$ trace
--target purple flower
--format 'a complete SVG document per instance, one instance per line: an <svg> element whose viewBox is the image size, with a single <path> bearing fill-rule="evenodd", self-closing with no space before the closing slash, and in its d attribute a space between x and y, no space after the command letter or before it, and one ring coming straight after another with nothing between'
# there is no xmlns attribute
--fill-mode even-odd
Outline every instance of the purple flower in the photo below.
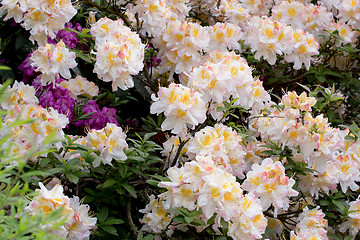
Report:
<svg viewBox="0 0 360 240"><path fill-rule="evenodd" d="M36 95L40 95L43 90L44 92L44 89L49 89L49 88L53 89L53 83L51 82L47 85L46 86L42 86L41 82L41 78L37 77L39 78L34 79L33 83L32 81L32 86L34 87L36 91ZM61 78L55 77L55 83L58 84L65 80Z"/></svg>
<svg viewBox="0 0 360 240"><path fill-rule="evenodd" d="M112 108L103 107L101 111L95 99L88 102L83 109L84 111L83 114L88 114L94 112L90 117L89 115L90 119L83 120L79 120L74 123L77 127L87 128L99 130L105 127L107 123L113 123L119 126L120 126L116 120L116 109Z"/></svg>
<svg viewBox="0 0 360 240"><path fill-rule="evenodd" d="M30 52L25 60L19 65L17 69L22 72L23 78L23 82L26 83L31 79L40 74L37 72L35 72L35 67L31 66L30 61L30 59L32 52Z"/></svg>
<svg viewBox="0 0 360 240"><path fill-rule="evenodd" d="M74 117L73 109L75 104L75 100L71 97L70 98L70 93L68 89L58 86L53 87L52 83L44 87L42 85L40 91L43 91L39 98L39 104L43 107L47 108L52 107L58 111L58 112L63 114L67 116L69 118L70 122ZM58 79L57 82L61 81L61 79Z"/></svg>
<svg viewBox="0 0 360 240"><path fill-rule="evenodd" d="M150 57L152 58L147 60L146 61L146 62L149 67L149 68L158 66L161 62L161 59L157 58L157 53L155 49L154 50L154 55ZM152 49L154 48L152 47L151 47L148 43L147 48Z"/></svg>
<svg viewBox="0 0 360 240"><path fill-rule="evenodd" d="M55 39L52 39L48 38L48 42L54 44L62 39L65 44L72 49L76 48L79 40L80 39L76 38L77 33L69 31L64 30L60 30L57 34ZM76 30L80 32L85 28L80 27L82 26L78 23L76 23L75 26L71 23L70 22L65 25L65 28L68 28Z"/></svg>

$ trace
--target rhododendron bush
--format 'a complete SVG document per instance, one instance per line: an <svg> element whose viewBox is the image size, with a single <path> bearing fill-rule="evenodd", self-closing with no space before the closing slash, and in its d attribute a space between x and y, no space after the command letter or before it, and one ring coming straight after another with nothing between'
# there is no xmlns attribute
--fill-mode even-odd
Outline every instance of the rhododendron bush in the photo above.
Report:
<svg viewBox="0 0 360 240"><path fill-rule="evenodd" d="M1 0L0 7L0 150L0 239L235 239L347 240L360 238L360 97L360 41L360 1L356 0L292 0L76 0Z"/></svg>

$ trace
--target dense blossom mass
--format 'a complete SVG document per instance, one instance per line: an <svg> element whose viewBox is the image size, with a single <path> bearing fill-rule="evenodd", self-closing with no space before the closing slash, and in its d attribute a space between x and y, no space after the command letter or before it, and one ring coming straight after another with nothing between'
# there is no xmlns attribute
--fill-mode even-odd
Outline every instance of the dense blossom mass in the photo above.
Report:
<svg viewBox="0 0 360 240"><path fill-rule="evenodd" d="M100 20L91 26L91 34L95 37L96 44L95 48L96 60L94 72L98 74L99 78L106 82L112 82L112 88L114 92L118 88L125 90L134 86L134 84L131 76L139 73L143 67L144 49L145 45L141 42L139 37L136 33L132 32L130 28L126 27L121 20L113 21L105 17Z"/></svg>
<svg viewBox="0 0 360 240"><path fill-rule="evenodd" d="M134 238L124 231L133 231L138 239L250 239L283 239L300 240L357 239L360 235L360 130L355 124L358 120L359 60L360 0L180 0L93 1L49 0L2 0L0 10L2 16L0 46L0 76L5 79L19 78L11 85L4 81L0 87L0 174L2 195L0 199L0 237L6 239L59 237L76 240L95 238ZM27 231L26 218L34 222L35 230ZM15 29L9 38L5 36L9 28ZM15 55L7 48L15 48Z"/></svg>

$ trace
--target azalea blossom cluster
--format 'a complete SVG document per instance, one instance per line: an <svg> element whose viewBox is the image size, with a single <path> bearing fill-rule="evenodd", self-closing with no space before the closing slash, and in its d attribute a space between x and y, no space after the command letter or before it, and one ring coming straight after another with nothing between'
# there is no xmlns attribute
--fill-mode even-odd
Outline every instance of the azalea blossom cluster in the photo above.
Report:
<svg viewBox="0 0 360 240"><path fill-rule="evenodd" d="M316 99L312 97L307 97L306 93L298 95L294 92L290 92L283 96L280 106L284 106L282 111L275 108L268 108L269 114L252 120L251 128L259 134L263 140L268 139L278 144L291 150L295 161L304 162L311 169L316 171L306 173L306 176L299 176L299 187L303 193L318 198L319 192L323 192L327 194L331 191L335 191L339 183L344 194L349 187L354 191L359 188L356 182L360 180L359 164L357 155L352 153L352 145L356 149L357 143L345 140L345 136L348 134L349 130L342 130L330 127L327 119L320 115L313 117L311 114L312 107L316 103Z"/></svg>
<svg viewBox="0 0 360 240"><path fill-rule="evenodd" d="M49 81L55 83L55 79L60 75L64 78L68 79L72 77L71 76L70 69L77 66L77 62L75 61L76 55L74 52L69 51L62 40L56 44L51 44L45 43L45 45L39 48L33 52L30 58L31 65L36 68L36 71L41 72L41 82L44 87Z"/></svg>
<svg viewBox="0 0 360 240"><path fill-rule="evenodd" d="M347 220L340 225L340 230L341 232L345 232L348 230L349 230L349 234L354 237L357 235L360 229L360 203L359 196L356 200L349 203L349 207L348 211Z"/></svg>
<svg viewBox="0 0 360 240"><path fill-rule="evenodd" d="M223 15L226 21L227 22L232 23L238 25L242 28L243 28L247 25L247 21L251 18L251 15L249 9L243 7L239 1L233 0L221 0L219 7L219 13ZM213 6L216 4L215 2Z"/></svg>
<svg viewBox="0 0 360 240"><path fill-rule="evenodd" d="M359 12L360 5L359 1L355 0L342 0L336 1L322 0L321 2L330 10L336 9L337 17L341 23L345 23L349 24L352 28L356 29L360 29L360 10Z"/></svg>
<svg viewBox="0 0 360 240"><path fill-rule="evenodd" d="M284 23L275 21L270 18L263 16L262 18L258 17L252 17L248 24L249 28L245 37L245 44L250 46L251 51L255 53L254 57L258 60L262 57L272 65L276 64L277 55L285 55L284 60L287 62L294 62L294 69L299 70L304 63L306 69L310 69L310 62L313 56L318 54L319 45L312 34L308 33L301 29L294 29Z"/></svg>
<svg viewBox="0 0 360 240"><path fill-rule="evenodd" d="M48 215L54 211L61 209L61 216L60 221L65 219L65 224L59 228L61 229L51 230L54 235L60 236L69 239L75 239L82 240L89 239L90 231L96 228L97 217L89 217L89 206L80 203L79 198L75 195L72 199L63 194L63 187L59 184L55 185L50 191L40 182L39 184L40 188L35 191L36 195L26 208L24 210L30 215L36 215L41 214ZM47 229L48 226L41 226Z"/></svg>
<svg viewBox="0 0 360 240"><path fill-rule="evenodd" d="M197 156L210 156L214 162L217 167L223 167L225 171L230 173L242 179L246 176L242 175L246 168L246 164L244 160L245 156L245 152L242 143L242 139L240 135L235 131L228 127L222 124L217 124L213 127L208 126L195 133L194 137L190 139L187 150L187 154L189 157L189 159L193 159Z"/></svg>
<svg viewBox="0 0 360 240"><path fill-rule="evenodd" d="M291 2L282 1L279 5L272 7L272 17L277 20L292 26L293 28L298 29L302 29L310 33L316 37L325 33L323 30L328 28L333 21L333 14L324 7L312 4L305 5L300 2L295 1Z"/></svg>
<svg viewBox="0 0 360 240"><path fill-rule="evenodd" d="M239 41L240 41L242 34L240 27L234 24L228 23L219 23L218 21L215 25L208 27L208 29L210 36L210 41L208 51L213 51L217 50L221 51L225 51L228 49L236 49L240 50L241 48Z"/></svg>
<svg viewBox="0 0 360 240"><path fill-rule="evenodd" d="M177 134L184 134L188 128L193 129L200 123L203 123L206 119L206 107L205 103L201 98L201 94L192 90L191 89L180 84L171 83L168 88L164 87L160 87L157 98L154 93L152 96L153 104L151 105L150 112L153 114L159 114L163 112L166 117L165 121L163 122L161 126L163 130L172 130L172 133Z"/></svg>
<svg viewBox="0 0 360 240"><path fill-rule="evenodd" d="M71 4L71 0L53 1L31 0L32 1L22 0L3 0L1 2L0 15L6 14L4 21L14 17L15 22L20 23L26 30L30 30L30 40L37 41L41 46L45 43L48 37L55 38L58 31L64 28L64 25L70 21L77 12L73 5Z"/></svg>
<svg viewBox="0 0 360 240"><path fill-rule="evenodd" d="M139 73L143 68L144 50L145 46L141 41L139 35L123 24L122 20L114 21L105 17L93 24L90 30L92 35L95 37L96 62L94 68L94 72L98 74L99 78L106 82L112 82L112 90L115 91L119 88L125 90L134 86L134 83L131 76Z"/></svg>
<svg viewBox="0 0 360 240"><path fill-rule="evenodd" d="M1 108L4 110L12 110L17 106L25 105L30 104L34 105L38 104L38 99L35 95L36 91L35 91L34 87L27 85L22 82L15 81L12 87L7 89L4 94L9 94L9 96L2 101L1 104Z"/></svg>
<svg viewBox="0 0 360 240"><path fill-rule="evenodd" d="M55 138L60 140L63 139L64 133L62 129L65 128L69 121L65 115L59 113L53 108L46 109L38 105L38 101L35 95L35 89L31 86L26 85L22 83L15 82L12 88L7 89L10 97L0 105L3 109L8 110L7 115L2 119L4 126L9 128L11 135L10 139L5 144L5 146L9 146L12 155L20 159L27 160L24 158L30 154L30 159L35 160L38 158L32 154L36 151L41 151L48 148L43 143L47 136L54 131L56 131ZM19 120L28 120L33 119L31 123L20 125L12 124ZM62 143L58 143L54 145L59 149Z"/></svg>
<svg viewBox="0 0 360 240"><path fill-rule="evenodd" d="M289 207L289 197L296 196L298 195L298 192L292 189L293 185L295 184L295 180L286 176L284 167L279 160L274 162L271 158L267 158L262 161L261 165L256 163L251 166L252 170L247 173L246 179L243 184L243 188L248 191L254 193L254 195L260 198L261 204L263 209L266 210L272 205L274 206L274 216L277 217L277 210L282 209L287 210Z"/></svg>
<svg viewBox="0 0 360 240"><path fill-rule="evenodd" d="M318 41L323 42L323 36L328 34L326 31L333 32L337 30L340 38L336 40L336 46L339 48L340 44L355 43L357 34L353 30L351 26L342 21L335 22L332 12L329 12L325 6L321 6L310 4L305 5L299 2L288 2L284 1L278 5L273 7L272 12L272 17L277 20L285 23L291 26L296 29L301 29L314 35Z"/></svg>
<svg viewBox="0 0 360 240"><path fill-rule="evenodd" d="M105 127L99 130L92 129L88 132L86 137L82 141L82 145L86 146L87 149L91 150L98 151L101 158L97 158L93 163L95 167L99 166L101 161L105 164L111 164L112 159L123 161L127 159L127 157L123 151L128 148L128 146L125 140L126 136L121 127L119 127L115 124L111 123L107 123Z"/></svg>
<svg viewBox="0 0 360 240"><path fill-rule="evenodd" d="M158 55L162 60L159 70L159 73L164 73L170 70L170 78L174 72L178 74L184 72L190 72L192 68L197 66L201 63L202 57L201 51L208 48L210 40L210 36L207 30L199 24L185 21L175 20L168 22L162 34L152 40L154 46L159 49Z"/></svg>
<svg viewBox="0 0 360 240"><path fill-rule="evenodd" d="M138 18L142 23L142 29L147 32L151 35L155 37L160 35L165 28L167 23L171 18L175 18L174 14L168 6L167 7L168 2L163 0L138 0L135 6L128 11L127 15L130 17L135 14L138 14Z"/></svg>
<svg viewBox="0 0 360 240"><path fill-rule="evenodd" d="M223 106L223 102L230 102L231 99L237 99L233 106L240 106L246 109L252 108L253 111L258 111L264 107L266 103L270 101L270 95L264 89L260 80L255 81L252 75L252 71L245 60L233 52L224 52L216 51L210 53L208 59L205 64L199 67L195 67L190 73L188 77L184 78L183 82L187 84L187 86L201 93L204 101L209 103L210 114L214 119L219 120L223 117L223 112L218 110L218 106Z"/></svg>
<svg viewBox="0 0 360 240"><path fill-rule="evenodd" d="M214 228L220 227L220 220L223 219L229 223L229 230L228 235L235 239L256 239L261 238L261 234L263 234L267 225L267 220L263 214L259 200L251 193L244 195L239 183L237 182L235 177L222 169L216 166L210 156L204 157L198 156L195 161L187 162L180 168L175 167L171 168L167 172L170 182L160 182L159 186L169 190L159 196L164 202L161 205L165 211L171 208L183 207L191 211L197 209L201 209L203 214L202 218L207 221L216 213ZM158 203L157 205L151 204L143 211L147 213L142 220L144 227L153 231L159 231L159 225L155 226L154 221L158 218L150 218L151 214L156 214L159 208Z"/></svg>
<svg viewBox="0 0 360 240"><path fill-rule="evenodd" d="M172 213L168 213L165 208L164 204L164 200L159 197L160 198L156 198L153 194L149 198L149 202L146 206L145 209L141 209L140 212L144 214L144 218L140 219L140 223L145 224L141 227L143 231L148 231L152 232L159 233L165 229L170 224L172 219L175 215ZM168 233L170 236L172 233L170 230Z"/></svg>
<svg viewBox="0 0 360 240"><path fill-rule="evenodd" d="M113 159L117 161L125 161L127 157L124 152L128 148L128 144L126 142L126 134L122 130L122 128L112 123L107 123L105 127L98 129L100 130L93 129L89 130L86 136L78 136L73 143L81 146L92 152L91 155L95 157L92 163L93 167L98 167L101 163L106 164L112 165L111 163ZM56 154L58 158L64 159L68 161L75 158L78 158L83 161L84 159L79 152L71 149L67 151L62 151L61 154ZM72 136L68 136L72 139L77 136ZM80 165L81 164L85 163L80 161Z"/></svg>
<svg viewBox="0 0 360 240"><path fill-rule="evenodd" d="M168 130L173 129L171 133L178 134L181 132L183 137L187 128L194 129L195 126L205 121L208 107L211 115L214 119L219 120L223 117L223 111L218 111L218 107L222 107L224 101L229 101L236 98L234 105L247 109L251 108L255 112L261 111L270 100L270 96L263 87L261 81L253 79L250 68L247 64L246 60L237 55L233 52L224 52L216 51L209 54L208 61L202 66L193 69L188 76L182 74L182 82L184 85L171 83L168 88L161 87L158 93L158 97L152 96L153 103L150 110L151 114L164 112L166 118L162 125L162 130Z"/></svg>
<svg viewBox="0 0 360 240"><path fill-rule="evenodd" d="M311 210L306 206L301 213L297 219L298 225L297 223L295 231L291 231L290 239L293 240L311 239L328 240L326 228L328 224L327 220L325 219L325 215L319 207L317 207Z"/></svg>
<svg viewBox="0 0 360 240"><path fill-rule="evenodd" d="M89 81L85 78L79 75L74 78L68 79L70 80L65 80L60 82L59 85L69 90L70 94L70 96L78 102L80 102L84 99L79 97L79 96L86 97L91 99L93 97L98 95L99 93L99 87L95 85L95 83Z"/></svg>

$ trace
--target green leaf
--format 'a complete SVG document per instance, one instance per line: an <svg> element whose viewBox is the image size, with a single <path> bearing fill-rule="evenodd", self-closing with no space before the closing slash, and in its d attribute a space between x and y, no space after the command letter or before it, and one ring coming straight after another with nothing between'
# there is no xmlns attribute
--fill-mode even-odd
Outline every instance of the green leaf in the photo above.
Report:
<svg viewBox="0 0 360 240"><path fill-rule="evenodd" d="M85 114L81 116L75 120L74 121L82 120L91 119L91 117L88 117L94 114L95 113L97 112L91 112L86 114Z"/></svg>
<svg viewBox="0 0 360 240"><path fill-rule="evenodd" d="M22 120L18 120L11 124L10 127L20 126L31 123L36 121L36 119L26 119Z"/></svg>
<svg viewBox="0 0 360 240"><path fill-rule="evenodd" d="M333 240L341 240L341 238L340 237L333 234L329 232L328 231L328 236Z"/></svg>
<svg viewBox="0 0 360 240"><path fill-rule="evenodd" d="M56 128L52 130L46 137L43 142L43 146L44 145L52 143L59 141L54 139L57 133L58 129Z"/></svg>
<svg viewBox="0 0 360 240"><path fill-rule="evenodd" d="M166 177L158 175L149 175L152 177L157 179L161 181L168 182L170 181L170 179Z"/></svg>
<svg viewBox="0 0 360 240"><path fill-rule="evenodd" d="M4 65L0 65L0 70L11 71L13 70L9 67Z"/></svg>
<svg viewBox="0 0 360 240"><path fill-rule="evenodd" d="M122 164L120 164L118 168L118 171L121 177L124 177L126 174L128 169L126 165Z"/></svg>
<svg viewBox="0 0 360 240"><path fill-rule="evenodd" d="M32 170L34 171L30 171L25 173L21 175L21 177L34 176L42 176L51 175L47 173L47 172L39 170Z"/></svg>
<svg viewBox="0 0 360 240"><path fill-rule="evenodd" d="M99 223L103 224L102 223L106 220L108 216L109 210L107 207L103 207L98 214Z"/></svg>
<svg viewBox="0 0 360 240"><path fill-rule="evenodd" d="M134 156L131 155L127 156L128 161L129 160L140 161L145 161L145 159L144 158L139 156Z"/></svg>
<svg viewBox="0 0 360 240"><path fill-rule="evenodd" d="M114 235L118 236L117 231L113 226L104 225L106 226L101 226L102 229L111 234Z"/></svg>
<svg viewBox="0 0 360 240"><path fill-rule="evenodd" d="M144 142L148 140L153 136L157 134L157 132L153 132L151 133L146 133L143 138L143 140Z"/></svg>
<svg viewBox="0 0 360 240"><path fill-rule="evenodd" d="M217 236L216 235L215 240L227 240L227 237L225 236Z"/></svg>
<svg viewBox="0 0 360 240"><path fill-rule="evenodd" d="M111 219L106 221L101 225L111 225L118 224L122 224L125 222L121 219Z"/></svg>
<svg viewBox="0 0 360 240"><path fill-rule="evenodd" d="M149 180L146 180L146 184L147 183L153 186L158 187L159 181L151 179L147 179Z"/></svg>
<svg viewBox="0 0 360 240"><path fill-rule="evenodd" d="M79 164L80 159L79 158L75 158L70 160L65 164L70 168L72 168Z"/></svg>
<svg viewBox="0 0 360 240"><path fill-rule="evenodd" d="M176 209L168 209L165 211L172 213L178 214L179 215L183 215L183 212L178 208L174 208Z"/></svg>
<svg viewBox="0 0 360 240"><path fill-rule="evenodd" d="M345 236L344 239L345 240L352 240L354 238L352 236L348 235L349 236Z"/></svg>
<svg viewBox="0 0 360 240"><path fill-rule="evenodd" d="M107 188L117 183L118 182L114 179L109 179L105 181L103 185L103 188Z"/></svg>
<svg viewBox="0 0 360 240"><path fill-rule="evenodd" d="M186 223L185 218L184 220L184 216L178 215L179 216L175 216L172 220L173 222L178 223Z"/></svg>
<svg viewBox="0 0 360 240"><path fill-rule="evenodd" d="M185 215L184 220L189 224L193 221L194 217L186 216Z"/></svg>
<svg viewBox="0 0 360 240"><path fill-rule="evenodd" d="M147 236L142 239L144 240L153 240L155 236L152 234L151 234L147 235Z"/></svg>
<svg viewBox="0 0 360 240"><path fill-rule="evenodd" d="M76 184L78 183L79 179L78 177L71 173L67 173L69 174L66 174L66 177L72 182Z"/></svg>
<svg viewBox="0 0 360 240"><path fill-rule="evenodd" d="M204 225L202 226L206 225L205 222L199 219L194 219L191 223L192 225L199 226Z"/></svg>
<svg viewBox="0 0 360 240"><path fill-rule="evenodd" d="M342 213L343 214L344 214L346 209L346 205L345 201L339 200L337 200L333 199L332 202L338 209L338 211Z"/></svg>
<svg viewBox="0 0 360 240"><path fill-rule="evenodd" d="M316 75L317 80L322 83L326 81L326 77L323 75Z"/></svg>
<svg viewBox="0 0 360 240"><path fill-rule="evenodd" d="M127 184L123 184L122 186L130 193L132 197L137 198L137 195L135 189L131 186Z"/></svg>

